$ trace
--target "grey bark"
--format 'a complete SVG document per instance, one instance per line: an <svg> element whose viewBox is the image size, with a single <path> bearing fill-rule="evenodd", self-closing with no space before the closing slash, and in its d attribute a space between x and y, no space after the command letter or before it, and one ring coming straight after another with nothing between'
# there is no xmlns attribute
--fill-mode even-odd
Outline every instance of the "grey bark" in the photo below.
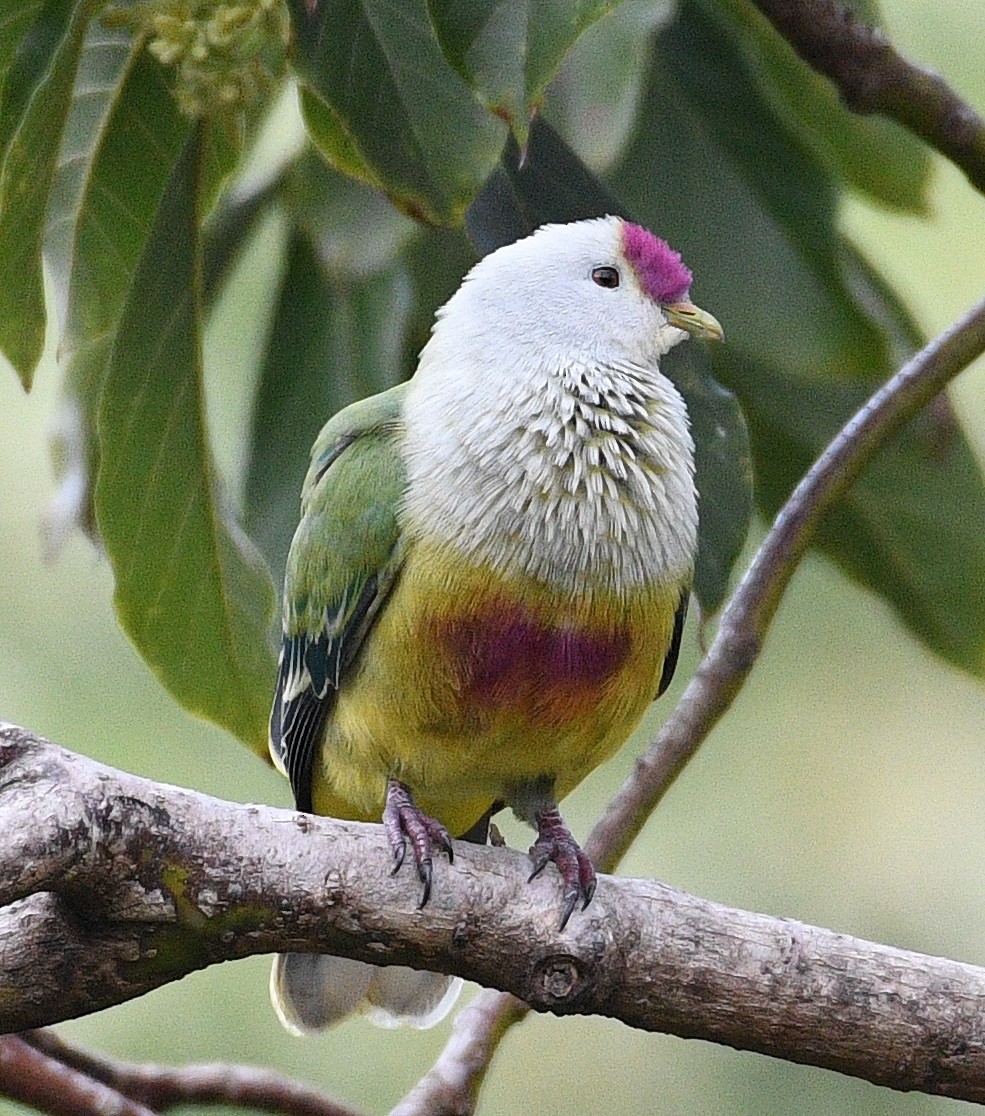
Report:
<svg viewBox="0 0 985 1116"><path fill-rule="evenodd" d="M985 969L863 941L793 921L722 907L652 881L601 877L592 905L558 932L559 888L555 873L528 883L529 860L513 850L456 844L455 865L438 862L431 903L418 910L419 882L408 867L392 877L390 855L380 827L339 822L267 807L233 804L111 770L10 725L0 728L0 1033L39 1027L120 1003L210 964L258 953L311 950L445 971L512 993L544 1012L607 1015L638 1028L700 1038L840 1071L899 1089L916 1089L980 1102L985 1099Z"/></svg>

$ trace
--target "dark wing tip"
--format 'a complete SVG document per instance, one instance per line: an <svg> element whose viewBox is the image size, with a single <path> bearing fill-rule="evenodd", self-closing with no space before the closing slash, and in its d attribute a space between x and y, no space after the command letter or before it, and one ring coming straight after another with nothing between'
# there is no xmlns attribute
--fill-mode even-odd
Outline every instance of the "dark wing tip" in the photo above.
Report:
<svg viewBox="0 0 985 1116"><path fill-rule="evenodd" d="M687 587L681 593L674 620L674 625L669 646L664 661L663 668L656 696L658 698L665 692L673 678L678 662L682 639L682 635L688 609L690 595L690 591Z"/></svg>
<svg viewBox="0 0 985 1116"><path fill-rule="evenodd" d="M298 810L312 812L312 779L314 763L331 702L332 691L326 688L320 695L313 688L306 664L309 640L302 636L285 636L270 720L270 744L272 753L279 758L288 776ZM303 677L306 683L299 689L299 681Z"/></svg>

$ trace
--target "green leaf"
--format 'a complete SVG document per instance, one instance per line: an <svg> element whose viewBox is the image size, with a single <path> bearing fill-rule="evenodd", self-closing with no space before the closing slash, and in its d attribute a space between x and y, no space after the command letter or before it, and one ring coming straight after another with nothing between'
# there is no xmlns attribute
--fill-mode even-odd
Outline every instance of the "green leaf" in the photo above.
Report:
<svg viewBox="0 0 985 1116"><path fill-rule="evenodd" d="M625 206L579 160L549 124L539 121L532 126L529 146L522 158L515 141L508 144L501 163L467 214L466 227L471 241L483 255L530 233L543 224L551 222L569 222L609 214L628 216Z"/></svg>
<svg viewBox="0 0 985 1116"><path fill-rule="evenodd" d="M542 103L544 91L557 72L568 51L587 28L616 6L619 0L556 0L550 4L499 0L428 0L428 9L444 55L459 75L474 89L481 103L491 112L507 121L521 149L526 144L530 120Z"/></svg>
<svg viewBox="0 0 985 1116"><path fill-rule="evenodd" d="M816 545L853 579L886 599L913 633L944 659L978 676L985 674L985 486L977 461L942 397L939 405L924 412L882 451L836 508L821 522ZM783 369L742 361L717 361L717 368L740 397L749 423L757 469L757 499L766 514L774 514L803 474L847 418L864 403L870 390L863 384L798 380Z"/></svg>
<svg viewBox="0 0 985 1116"><path fill-rule="evenodd" d="M447 301L459 287L464 276L477 260L476 252L461 228L423 228L417 237L404 249L403 258L410 276L412 295L412 303L406 333L402 366L410 376L416 368L418 357L429 337L435 320L435 311Z"/></svg>
<svg viewBox="0 0 985 1116"><path fill-rule="evenodd" d="M72 437L62 486L48 518L49 542L54 547L76 524L94 533L91 485L98 469L97 409L117 327L133 278L175 163L191 130L190 122L178 112L159 65L142 48L124 48L121 66L119 35L106 34L88 45L80 75L92 59L83 107L70 118L78 124L67 133L66 154L55 189L47 242L56 292L67 289L58 299L66 304L60 350L65 369L64 407ZM101 111L89 116L98 103Z"/></svg>
<svg viewBox="0 0 985 1116"><path fill-rule="evenodd" d="M273 595L269 575L260 557L229 516L211 458L204 416L201 357L200 225L205 136L200 130L188 143L167 186L131 286L115 340L99 414L100 471L96 488L97 521L116 577L115 601L121 624L168 689L187 708L222 725L261 754L265 751L266 721L275 666L269 640Z"/></svg>
<svg viewBox="0 0 985 1116"><path fill-rule="evenodd" d="M218 200L234 172L242 156L246 132L243 120L235 117L227 118L217 114L212 117L203 117L206 127L206 141L203 146L198 201L200 216L204 222L216 208Z"/></svg>
<svg viewBox="0 0 985 1116"><path fill-rule="evenodd" d="M735 398L713 378L705 347L694 343L681 346L665 359L662 368L680 390L688 406L696 441L697 482L701 503L695 592L705 614L716 612L726 596L730 571L747 534L752 504L752 475L745 422ZM548 221L571 221L607 213L628 214L605 187L580 162L548 124L535 121L522 167L515 143L509 145L501 166L468 212L466 227L479 252L485 253L514 240Z"/></svg>
<svg viewBox="0 0 985 1116"><path fill-rule="evenodd" d="M0 163L14 131L21 120L28 100L44 76L65 33L72 9L72 0L54 0L46 6L41 0L8 0L0 17Z"/></svg>
<svg viewBox="0 0 985 1116"><path fill-rule="evenodd" d="M415 218L437 224L456 224L498 159L506 128L478 105L469 88L444 60L422 0L324 0L310 9L304 0L290 0L295 32L293 62L303 86L302 105L311 137L330 165L384 190L396 206Z"/></svg>
<svg viewBox="0 0 985 1116"><path fill-rule="evenodd" d="M333 171L313 150L303 152L283 178L280 196L293 221L317 247L328 273L337 278L352 279L366 278L390 267L404 246L420 233L420 227L396 209L377 191Z"/></svg>
<svg viewBox="0 0 985 1116"><path fill-rule="evenodd" d="M717 316L725 328L729 350L753 361L762 360L804 379L884 377L891 370L893 351L884 331L844 282L837 218L838 187L801 138L776 119L771 103L762 96L742 49L707 11L711 0L694 0L680 8L678 20L655 40L648 81L634 138L609 178L642 221L678 248L695 274L695 299Z"/></svg>
<svg viewBox="0 0 985 1116"><path fill-rule="evenodd" d="M775 117L800 135L822 165L845 182L885 205L925 214L931 164L928 150L913 134L886 118L854 114L842 103L833 84L806 65L749 0L728 0L724 3L707 9L747 59L748 71L769 103Z"/></svg>
<svg viewBox="0 0 985 1116"><path fill-rule="evenodd" d="M737 397L715 378L708 345L690 342L676 347L662 359L662 371L674 382L687 404L695 446L696 484L699 496L699 551L695 568L694 591L705 618L717 612L726 601L731 570L746 540L753 511L753 493L754 483L750 442L745 418Z"/></svg>
<svg viewBox="0 0 985 1116"><path fill-rule="evenodd" d="M232 197L224 197L204 228L203 255L203 289L206 308L210 309L241 253L276 201L281 189L281 177L277 177L246 193L238 192Z"/></svg>
<svg viewBox="0 0 985 1116"><path fill-rule="evenodd" d="M348 404L391 387L405 376L402 347L411 297L406 269L396 263L375 274L356 276L334 268L306 234L294 230L288 246L287 263L262 370L252 426L251 452L246 482L245 526L266 556L277 577L282 577L289 544L298 521L300 490L315 437L328 418Z"/></svg>
<svg viewBox="0 0 985 1116"><path fill-rule="evenodd" d="M50 194L43 255L54 286L54 301L60 325L64 328L68 313L69 290L75 247L76 225L90 181L94 159L139 47L123 29L109 29L99 20L93 20L86 34L64 132L55 179Z"/></svg>
<svg viewBox="0 0 985 1116"><path fill-rule="evenodd" d="M310 137L316 148L329 165L340 173L351 177L380 190L386 191L385 183L374 167L364 156L337 111L317 95L312 89L302 85L299 89L299 100L303 121Z"/></svg>
<svg viewBox="0 0 985 1116"><path fill-rule="evenodd" d="M191 131L191 122L180 114L165 82L163 69L144 49L137 49L130 57L129 65L112 94L110 109L99 132L94 136L74 225L68 307L63 346L70 354L76 346L112 330L117 323L173 167Z"/></svg>
<svg viewBox="0 0 985 1116"><path fill-rule="evenodd" d="M1 131L9 130L10 138L0 172L0 348L28 387L43 349L46 324L42 266L42 247L49 196L55 176L58 153L87 26L101 0L83 0L71 7L69 19L63 24L65 4L59 4L41 17L51 21L34 27L49 46L49 37L55 40L51 51L44 50L26 70L37 78L28 98L21 100L20 91L9 87L11 115Z"/></svg>
<svg viewBox="0 0 985 1116"><path fill-rule="evenodd" d="M838 234L838 186L811 148L774 113L737 42L708 11L708 0L682 5L677 23L657 39L636 137L611 177L650 226L682 250L695 275L694 296L723 322L726 345L709 350L716 374L738 396L750 424L758 506L771 517L828 440L866 398L912 351L919 334L898 299ZM964 669L982 672L985 613L981 577L985 516L982 476L961 433L954 429L943 442L925 430L905 433L856 484L847 500L827 518L817 544L854 578L883 596L926 645Z"/></svg>
<svg viewBox="0 0 985 1116"><path fill-rule="evenodd" d="M546 91L543 114L558 130L577 155L594 171L609 166L619 157L634 123L653 35L674 16L677 0L636 0L632 3L621 3L611 13L588 29L569 53L555 79Z"/></svg>

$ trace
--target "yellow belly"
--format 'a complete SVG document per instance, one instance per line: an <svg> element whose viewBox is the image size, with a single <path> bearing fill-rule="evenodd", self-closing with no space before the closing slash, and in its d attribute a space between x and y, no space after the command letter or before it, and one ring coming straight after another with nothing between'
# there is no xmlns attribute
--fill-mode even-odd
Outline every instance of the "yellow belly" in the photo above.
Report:
<svg viewBox="0 0 985 1116"><path fill-rule="evenodd" d="M342 686L328 724L313 789L314 809L324 815L378 821L383 810L386 779L394 775L410 788L419 806L457 834L465 832L497 800L510 804L518 787L543 777L552 782L559 800L624 742L655 695L672 632L681 585L657 586L618 595L611 592L561 596L533 580L505 580L485 568L465 565L444 551L419 545L411 550L396 586Z"/></svg>

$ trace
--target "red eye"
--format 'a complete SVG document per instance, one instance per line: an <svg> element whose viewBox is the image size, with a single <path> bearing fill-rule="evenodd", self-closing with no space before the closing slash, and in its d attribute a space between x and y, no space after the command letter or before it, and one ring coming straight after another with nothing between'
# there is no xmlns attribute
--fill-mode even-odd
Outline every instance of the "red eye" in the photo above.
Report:
<svg viewBox="0 0 985 1116"><path fill-rule="evenodd" d="M591 273L591 277L596 284L607 289L613 289L618 287L620 282L619 272L616 268L608 266L600 266L593 269Z"/></svg>

